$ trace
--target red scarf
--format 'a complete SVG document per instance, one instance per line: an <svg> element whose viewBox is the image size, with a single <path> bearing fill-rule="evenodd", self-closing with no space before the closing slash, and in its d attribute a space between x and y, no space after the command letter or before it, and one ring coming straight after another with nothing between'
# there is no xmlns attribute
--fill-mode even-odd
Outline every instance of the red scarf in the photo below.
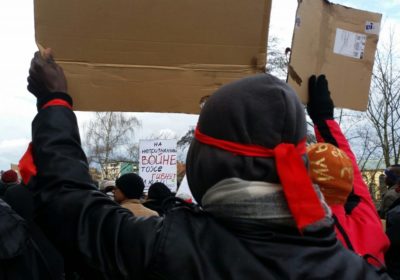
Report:
<svg viewBox="0 0 400 280"><path fill-rule="evenodd" d="M275 157L277 171L282 185L284 194L291 212L300 231L305 227L318 221L325 217L325 212L317 195L314 189L310 178L301 156L306 153L305 139L296 145L287 143L281 143L271 150L262 146L249 144L242 144L214 138L201 133L197 127L195 131L195 139L201 143L221 149L230 152L235 155L253 157Z"/></svg>

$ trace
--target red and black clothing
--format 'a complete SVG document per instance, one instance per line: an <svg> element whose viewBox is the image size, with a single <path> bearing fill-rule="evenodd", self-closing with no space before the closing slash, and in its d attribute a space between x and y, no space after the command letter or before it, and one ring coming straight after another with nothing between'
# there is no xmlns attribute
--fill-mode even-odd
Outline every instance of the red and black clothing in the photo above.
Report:
<svg viewBox="0 0 400 280"><path fill-rule="evenodd" d="M324 142L332 144L336 146L345 152L353 162L354 177L353 190L349 196L345 205L335 205L331 206L332 211L336 222L336 231L338 238L346 247L363 256L370 255L378 259L383 265L384 261L384 255L389 246L389 241L384 232L381 222L367 186L358 167L355 156L352 151L348 142L341 130L339 125L333 120L319 120L314 126L317 139L318 142ZM375 265L379 264L371 260Z"/></svg>
<svg viewBox="0 0 400 280"><path fill-rule="evenodd" d="M38 221L51 239L63 253L67 262L73 260L79 262L103 275L108 279L389 279L386 274L380 274L360 257L343 248L337 240L332 227L322 227L314 232L309 232L302 236L296 228L289 229L283 226L269 226L254 220L218 220L211 215L196 208L184 206L173 209L163 217L135 217L130 211L119 206L95 188L90 177L86 157L81 147L80 138L75 115L68 106L56 105L40 109L32 124L32 156L37 172L30 178L29 186L40 209Z"/></svg>

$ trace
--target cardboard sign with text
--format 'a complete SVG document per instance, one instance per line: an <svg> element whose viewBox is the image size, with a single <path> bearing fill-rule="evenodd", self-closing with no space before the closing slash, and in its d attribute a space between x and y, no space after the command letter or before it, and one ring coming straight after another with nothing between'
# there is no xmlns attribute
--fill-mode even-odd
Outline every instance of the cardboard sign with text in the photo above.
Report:
<svg viewBox="0 0 400 280"><path fill-rule="evenodd" d="M306 103L308 99L308 79L313 74L326 74L331 95L336 107L353 109L362 111L367 109L374 59L378 41L381 18L380 14L354 9L331 3L325 0L303 0L298 3L292 46L292 50L289 68L288 82L300 96L302 102Z"/></svg>
<svg viewBox="0 0 400 280"><path fill-rule="evenodd" d="M145 192L146 194L150 185L156 182L161 182L168 186L171 191L175 192L177 187L177 140L139 140L139 175L143 178L145 185Z"/></svg>
<svg viewBox="0 0 400 280"><path fill-rule="evenodd" d="M199 105L201 98L211 94L222 85L248 75L264 71L266 63L266 53L271 0L222 0L101 0L35 0L35 36L39 48L50 47L54 50L56 60L63 68L69 82L69 92L73 97L75 110L94 111L114 111L199 113L200 109Z"/></svg>

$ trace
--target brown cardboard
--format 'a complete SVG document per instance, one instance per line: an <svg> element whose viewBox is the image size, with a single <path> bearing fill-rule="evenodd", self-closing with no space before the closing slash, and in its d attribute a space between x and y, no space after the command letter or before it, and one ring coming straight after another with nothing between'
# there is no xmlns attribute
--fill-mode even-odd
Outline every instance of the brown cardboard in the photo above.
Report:
<svg viewBox="0 0 400 280"><path fill-rule="evenodd" d="M50 47L54 50L57 61L63 67L69 83L69 93L74 97L74 109L96 111L133 111L198 113L200 109L199 104L201 98L212 93L223 84L250 74L265 71L267 39L271 0L252 0L250 5L248 0L79 0L35 0L35 20L36 40L39 47Z"/></svg>
<svg viewBox="0 0 400 280"><path fill-rule="evenodd" d="M336 107L348 108L358 110L367 110L368 100L372 71L379 33L379 27L381 20L381 14L358 10L335 4L322 0L301 0L299 4L296 17L289 70L288 82L296 91L305 104L308 98L308 78L313 74L325 74L328 79L331 95ZM335 50L340 53L344 51L343 45L339 43L335 49L335 41L343 42L336 37L338 29L366 35L365 47L362 58L356 58L336 53ZM363 43L361 38L356 42Z"/></svg>

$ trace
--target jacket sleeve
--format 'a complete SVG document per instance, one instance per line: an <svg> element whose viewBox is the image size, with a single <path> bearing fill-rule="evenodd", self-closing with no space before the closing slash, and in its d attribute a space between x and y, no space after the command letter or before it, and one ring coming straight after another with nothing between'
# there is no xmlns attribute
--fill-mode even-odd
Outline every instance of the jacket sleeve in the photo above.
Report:
<svg viewBox="0 0 400 280"><path fill-rule="evenodd" d="M397 200L393 207L388 211L387 216L386 232L390 240L391 244L391 250L397 250L400 246L400 200Z"/></svg>
<svg viewBox="0 0 400 280"><path fill-rule="evenodd" d="M384 194L381 201L381 205L379 211L380 216L382 219L386 219L386 215L388 211L391 206L396 200L398 197L398 196L395 189L391 188Z"/></svg>
<svg viewBox="0 0 400 280"><path fill-rule="evenodd" d="M82 149L76 118L71 109L59 103L50 101L54 106L43 106L33 121L32 130L32 157L38 173L29 180L29 187L34 192L35 202L38 207L37 221L50 238L63 253L66 260L82 260L87 266L98 270L110 279L124 279L129 276L135 275L140 277L150 263L155 242L162 223L162 218L157 217L143 218L134 217L130 211L122 208L96 189L90 176L86 157Z"/></svg>
<svg viewBox="0 0 400 280"><path fill-rule="evenodd" d="M336 121L332 120L323 120L314 125L316 137L318 142L323 142L332 144L344 151L351 160L352 162L354 173L353 190L345 206L347 213L351 213L353 209L361 203L366 206L377 216L377 212L373 202L367 186L364 181L361 173L357 164L355 155L354 155L348 142Z"/></svg>
<svg viewBox="0 0 400 280"><path fill-rule="evenodd" d="M382 225L371 197L367 186L363 180L361 173L356 162L356 159L352 151L348 142L342 132L338 124L333 120L324 120L314 125L317 141L330 143L340 148L348 155L352 162L354 171L353 189L344 205L332 205L331 208L339 223L344 232L337 228L338 238L345 242L350 249L348 242L346 242L346 238L348 238L353 249L358 253L362 255L369 254L378 258L384 264L384 254L387 250L389 246L389 241L383 229Z"/></svg>

